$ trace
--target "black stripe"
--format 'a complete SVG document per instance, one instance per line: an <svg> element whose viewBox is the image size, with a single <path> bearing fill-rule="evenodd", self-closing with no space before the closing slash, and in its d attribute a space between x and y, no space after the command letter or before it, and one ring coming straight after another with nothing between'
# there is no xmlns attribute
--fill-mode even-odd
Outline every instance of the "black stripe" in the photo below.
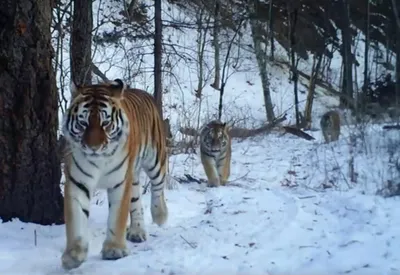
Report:
<svg viewBox="0 0 400 275"><path fill-rule="evenodd" d="M132 185L134 186L138 186L139 184L139 182L133 182Z"/></svg>
<svg viewBox="0 0 400 275"><path fill-rule="evenodd" d="M139 197L132 197L131 199L131 203L134 203L138 201L139 199Z"/></svg>
<svg viewBox="0 0 400 275"><path fill-rule="evenodd" d="M154 187L152 188L157 187L164 183L165 177L165 173L162 179L161 179L159 183L155 184L152 182L152 187Z"/></svg>
<svg viewBox="0 0 400 275"><path fill-rule="evenodd" d="M124 180L122 181L121 182L116 184L113 188L114 189L116 189L121 186L124 182Z"/></svg>
<svg viewBox="0 0 400 275"><path fill-rule="evenodd" d="M147 152L147 148L148 144L146 143L145 142L143 151L143 155L144 157Z"/></svg>
<svg viewBox="0 0 400 275"><path fill-rule="evenodd" d="M75 165L81 173L90 178L93 178L93 176L85 171L83 169L79 164L75 158L73 154L72 153L72 158Z"/></svg>
<svg viewBox="0 0 400 275"><path fill-rule="evenodd" d="M90 200L90 195L89 191L85 185L79 182L71 176L69 177L71 181L71 182L77 186L82 192L84 192L88 199Z"/></svg>
<svg viewBox="0 0 400 275"><path fill-rule="evenodd" d="M214 155L211 153L210 153L202 148L200 149L201 153L202 153L207 156L213 158L214 158Z"/></svg>
<svg viewBox="0 0 400 275"><path fill-rule="evenodd" d="M127 154L126 156L119 164L106 174L107 175L109 175L119 170L125 162L127 159L129 155Z"/></svg>
<svg viewBox="0 0 400 275"><path fill-rule="evenodd" d="M89 211L83 208L82 209L82 210L86 216L88 219L89 217Z"/></svg>
<svg viewBox="0 0 400 275"><path fill-rule="evenodd" d="M162 187L158 188L152 188L152 192L156 192L160 191L165 187Z"/></svg>
<svg viewBox="0 0 400 275"><path fill-rule="evenodd" d="M99 101L98 103L99 107L103 108L107 108L107 104L103 102Z"/></svg>
<svg viewBox="0 0 400 275"><path fill-rule="evenodd" d="M97 168L98 168L97 164L92 161L88 160L89 163L93 166Z"/></svg>
<svg viewBox="0 0 400 275"><path fill-rule="evenodd" d="M122 112L120 108L118 111L118 118L122 123L122 127L123 125L123 121L124 123L123 119Z"/></svg>
<svg viewBox="0 0 400 275"><path fill-rule="evenodd" d="M158 178L161 172L161 166L160 169L159 168L157 172L153 177L149 178L154 181L154 180Z"/></svg>
<svg viewBox="0 0 400 275"><path fill-rule="evenodd" d="M70 122L71 120L71 116L73 115L69 114L68 113L66 123L65 124L69 127L67 128L71 128Z"/></svg>
<svg viewBox="0 0 400 275"><path fill-rule="evenodd" d="M154 172L152 171L156 168L159 161L159 160L158 156L159 158L158 152L156 155L155 162L152 168L149 169L149 172Z"/></svg>

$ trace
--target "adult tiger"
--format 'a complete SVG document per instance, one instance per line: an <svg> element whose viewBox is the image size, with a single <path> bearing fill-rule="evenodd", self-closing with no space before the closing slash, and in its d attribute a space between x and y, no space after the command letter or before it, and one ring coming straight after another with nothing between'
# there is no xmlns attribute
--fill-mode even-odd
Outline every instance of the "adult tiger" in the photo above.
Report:
<svg viewBox="0 0 400 275"><path fill-rule="evenodd" d="M143 209L141 203L141 186L139 182L139 173L142 167L152 182L151 210L152 218L156 224L161 225L166 222L168 215L164 194L164 186L166 181L167 159L163 124L152 96L144 91L136 89L128 89L119 78L112 82L93 85L79 86L72 85L72 100L63 120L63 134L66 139L70 152L65 156L65 165L64 169L66 179L64 195L64 212L66 227L66 247L62 257L62 266L66 269L77 268L87 259L89 241L88 223L90 200L95 188L107 189L109 206L106 237L102 250L102 259L118 259L128 255L128 250L126 246L126 239L135 242L142 242L146 240L146 233L144 224ZM131 220L130 225L126 230L127 220L129 212Z"/></svg>
<svg viewBox="0 0 400 275"><path fill-rule="evenodd" d="M326 143L329 143L333 141L337 141L339 138L341 130L340 128L341 128L340 116L338 111L333 110L327 112L323 114L320 120L320 126Z"/></svg>
<svg viewBox="0 0 400 275"><path fill-rule="evenodd" d="M231 138L229 134L230 126L218 120L213 120L206 124L203 128L200 134L200 151L201 161L208 180L208 187L217 187L220 185L225 185L229 177L230 173L231 151Z"/></svg>

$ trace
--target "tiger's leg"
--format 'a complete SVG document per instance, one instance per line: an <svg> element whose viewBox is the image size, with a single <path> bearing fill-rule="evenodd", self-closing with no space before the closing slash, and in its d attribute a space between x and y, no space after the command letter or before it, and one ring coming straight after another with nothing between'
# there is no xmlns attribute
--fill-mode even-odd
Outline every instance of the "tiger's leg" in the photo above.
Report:
<svg viewBox="0 0 400 275"><path fill-rule="evenodd" d="M106 238L104 242L101 254L103 259L110 260L115 260L127 256L129 252L126 246L126 227L130 206L132 183L125 181L116 185L112 188L107 189L109 209Z"/></svg>
<svg viewBox="0 0 400 275"><path fill-rule="evenodd" d="M140 183L138 179L134 179L132 185L132 190L131 194L132 194L130 202L130 225L128 229L126 237L130 241L136 243L144 242L147 238L145 229L144 218L144 213L141 201L141 187ZM138 175L140 173L135 173Z"/></svg>
<svg viewBox="0 0 400 275"><path fill-rule="evenodd" d="M143 166L146 173L150 179L151 185L151 213L153 222L160 226L166 222L168 218L168 209L166 204L164 192L166 183L167 173L167 157L166 152L162 152L154 150L148 159Z"/></svg>
<svg viewBox="0 0 400 275"><path fill-rule="evenodd" d="M93 187L92 189L87 186L95 186L93 185L85 184L77 180L77 178L74 174L73 177L67 176L67 180L65 184L64 193L64 216L66 227L66 247L62 257L62 264L63 268L68 270L79 267L87 258L89 242L89 233L88 224L90 201Z"/></svg>
<svg viewBox="0 0 400 275"><path fill-rule="evenodd" d="M201 155L201 160L206 176L207 176L208 182L207 186L210 187L217 187L220 185L220 181L217 168L216 169L216 164L215 159L209 157L202 154Z"/></svg>
<svg viewBox="0 0 400 275"><path fill-rule="evenodd" d="M327 132L328 131L323 131L323 133L324 139L326 143L329 143L329 136Z"/></svg>
<svg viewBox="0 0 400 275"><path fill-rule="evenodd" d="M226 185L227 182L230 175L230 158L227 157L229 156L225 156L224 158L219 160L218 165L218 172L220 179L221 186L222 185Z"/></svg>

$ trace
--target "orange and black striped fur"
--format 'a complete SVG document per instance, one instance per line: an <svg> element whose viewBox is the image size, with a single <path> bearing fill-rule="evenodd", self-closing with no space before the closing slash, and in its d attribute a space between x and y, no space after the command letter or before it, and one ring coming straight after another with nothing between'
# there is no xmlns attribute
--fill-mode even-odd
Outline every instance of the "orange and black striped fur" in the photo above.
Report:
<svg viewBox="0 0 400 275"><path fill-rule="evenodd" d="M338 140L340 135L340 116L338 112L336 111L328 111L321 117L320 124L321 129L326 143L327 143Z"/></svg>
<svg viewBox="0 0 400 275"><path fill-rule="evenodd" d="M231 139L229 134L230 126L217 120L213 120L205 125L202 130L200 136L200 149L201 161L208 180L208 187L217 187L220 185L225 185L230 175L231 149Z"/></svg>
<svg viewBox="0 0 400 275"><path fill-rule="evenodd" d="M90 201L95 189L107 189L109 208L106 236L102 250L102 259L118 259L128 255L126 239L133 242L142 242L146 240L139 176L140 169L144 169L151 181L151 212L153 221L160 226L166 222L168 215L164 194L164 186L166 181L167 161L163 122L160 117L152 96L144 91L136 89L127 89L121 80L117 79L114 82L83 86L73 86L71 103L64 117L62 130L70 151L65 157L65 173L66 179L64 195L64 211L66 227L66 247L62 257L62 264L65 269L77 268L87 259L89 240L88 224ZM130 226L126 228L128 216L130 214Z"/></svg>

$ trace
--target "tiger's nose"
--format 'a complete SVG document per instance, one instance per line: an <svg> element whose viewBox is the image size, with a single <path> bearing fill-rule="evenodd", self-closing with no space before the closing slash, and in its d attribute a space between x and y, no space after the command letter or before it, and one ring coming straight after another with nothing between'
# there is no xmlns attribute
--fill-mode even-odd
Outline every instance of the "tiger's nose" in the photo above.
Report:
<svg viewBox="0 0 400 275"><path fill-rule="evenodd" d="M89 149L93 151L97 151L98 150L102 147L101 144L95 144L89 145L83 142L81 142L81 145L83 149Z"/></svg>

